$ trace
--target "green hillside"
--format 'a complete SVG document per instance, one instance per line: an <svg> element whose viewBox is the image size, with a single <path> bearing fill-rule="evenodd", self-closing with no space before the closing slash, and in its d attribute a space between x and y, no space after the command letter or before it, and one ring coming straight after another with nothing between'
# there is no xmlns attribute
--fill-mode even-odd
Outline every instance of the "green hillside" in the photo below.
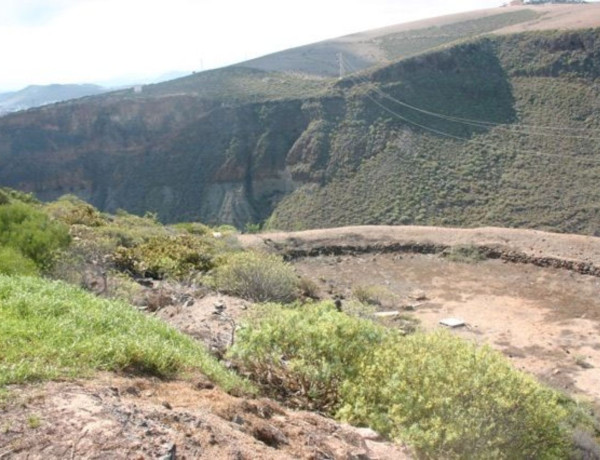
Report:
<svg viewBox="0 0 600 460"><path fill-rule="evenodd" d="M423 224L460 226L501 225L595 234L600 226L600 194L598 190L600 122L600 28L562 32L537 32L480 38L411 57L337 80L232 67L143 88L142 93L122 92L65 103L4 117L0 121L0 184L33 192L42 200L52 200L66 193L74 193L104 211L114 212L120 208L135 213L156 212L162 221L198 220L212 224L229 223L238 227L266 223L270 228L293 229L354 224Z"/></svg>
<svg viewBox="0 0 600 460"><path fill-rule="evenodd" d="M600 205L600 194L595 184L600 174L600 114L597 109L600 101L600 89L596 83L600 70L600 39L597 29L572 33L538 33L487 39L404 61L359 79L348 80L367 91L363 96L356 90L352 100L370 114L370 118L356 128L362 135L363 151L340 151L340 155L360 156L357 166L335 175L324 183L307 183L284 199L275 210L269 226L286 229L353 224L418 224L463 226L494 225L597 234ZM433 113L473 120L459 122L407 108L396 101L407 103ZM339 129L333 136L338 142L346 135ZM351 118L366 120L364 116L352 113ZM378 140L378 148L369 147ZM500 123L487 125L475 122Z"/></svg>

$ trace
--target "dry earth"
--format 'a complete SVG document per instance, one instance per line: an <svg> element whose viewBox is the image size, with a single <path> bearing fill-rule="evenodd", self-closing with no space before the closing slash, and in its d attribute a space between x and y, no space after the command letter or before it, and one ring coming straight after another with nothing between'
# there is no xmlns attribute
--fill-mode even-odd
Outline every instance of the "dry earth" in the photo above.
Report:
<svg viewBox="0 0 600 460"><path fill-rule="evenodd" d="M417 319L425 331L441 327L439 320L454 316L466 322L466 327L454 329L455 333L479 343L486 343L506 354L518 368L525 370L556 387L585 397L600 407L600 271L600 238L525 230L492 228L458 229L423 227L384 227L369 226L319 230L282 234L246 235L241 238L246 247L265 247L289 255L302 275L317 282L321 296L351 298L353 289L359 286L381 286L388 292L378 309L400 312L400 320L408 315ZM473 263L453 262L443 256L443 251L452 246L482 247L496 258Z"/></svg>
<svg viewBox="0 0 600 460"><path fill-rule="evenodd" d="M0 459L7 459L200 459L223 460L284 459L408 459L405 449L383 441L372 431L339 424L328 418L308 412L291 411L268 399L250 400L227 395L205 380L165 382L153 379L129 378L105 374L92 380L72 382L56 382L12 388L10 398L0 406Z"/></svg>

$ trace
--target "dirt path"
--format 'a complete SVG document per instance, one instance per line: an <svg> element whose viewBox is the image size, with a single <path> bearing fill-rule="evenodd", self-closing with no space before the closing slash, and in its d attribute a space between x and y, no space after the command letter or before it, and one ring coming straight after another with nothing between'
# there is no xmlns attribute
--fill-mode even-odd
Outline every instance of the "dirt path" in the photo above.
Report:
<svg viewBox="0 0 600 460"><path fill-rule="evenodd" d="M246 235L242 237L243 245L267 248L296 256L309 255L313 257L296 257L293 262L301 274L317 282L322 298L341 296L349 300L356 286L380 286L390 293L379 310L394 310L415 316L426 331L441 327L439 320L448 317L456 317L465 321L468 325L453 332L480 343L486 343L506 354L517 367L532 373L555 387L588 397L600 408L600 280L599 276L583 275L572 267L600 267L600 238L557 234L534 231L487 228L469 230L417 227L349 227L340 229L317 230L287 234ZM442 257L441 251L456 245L494 248L501 254L511 254L518 257L467 263L452 262ZM424 247L429 254L411 254L411 248L421 253ZM538 266L549 260L556 262L548 266ZM414 299L424 295L426 299L419 301ZM568 261L573 265L560 265Z"/></svg>
<svg viewBox="0 0 600 460"><path fill-rule="evenodd" d="M242 235L238 238L244 247L266 248L270 246L282 252L291 251L318 251L323 248L347 248L351 250L366 248L374 252L387 246L419 244L436 246L442 249L449 246L464 245L473 245L499 249L507 254L517 253L533 259L553 259L593 265L600 268L600 238L578 235L559 234L533 230L507 229L491 227L472 229L408 226L356 226L285 233L279 232L254 235Z"/></svg>

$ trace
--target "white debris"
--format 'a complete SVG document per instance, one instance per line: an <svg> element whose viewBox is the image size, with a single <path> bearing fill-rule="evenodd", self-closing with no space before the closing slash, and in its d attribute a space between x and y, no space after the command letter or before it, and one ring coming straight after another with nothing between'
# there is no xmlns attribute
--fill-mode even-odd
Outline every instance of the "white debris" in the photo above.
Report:
<svg viewBox="0 0 600 460"><path fill-rule="evenodd" d="M396 311L386 311L384 312L378 312L374 313L374 316L379 317L392 317L400 315L400 312Z"/></svg>
<svg viewBox="0 0 600 460"><path fill-rule="evenodd" d="M461 327L466 325L465 321L461 319L455 318L445 318L441 320L440 319L439 323L445 326L452 328Z"/></svg>
<svg viewBox="0 0 600 460"><path fill-rule="evenodd" d="M220 238L222 237L222 233L220 232L213 232L213 237L216 238Z"/></svg>

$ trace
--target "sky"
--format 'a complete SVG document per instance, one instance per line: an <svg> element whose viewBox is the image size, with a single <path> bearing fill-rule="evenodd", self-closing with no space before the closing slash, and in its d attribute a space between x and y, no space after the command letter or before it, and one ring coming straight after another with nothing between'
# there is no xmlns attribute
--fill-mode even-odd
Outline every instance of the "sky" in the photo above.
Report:
<svg viewBox="0 0 600 460"><path fill-rule="evenodd" d="M0 92L17 90L32 84L69 83L93 83L111 85L148 81L173 71L191 72L220 67L288 48L370 29L453 13L500 6L504 0L330 0L45 0L0 0L0 41L3 45L0 54Z"/></svg>

